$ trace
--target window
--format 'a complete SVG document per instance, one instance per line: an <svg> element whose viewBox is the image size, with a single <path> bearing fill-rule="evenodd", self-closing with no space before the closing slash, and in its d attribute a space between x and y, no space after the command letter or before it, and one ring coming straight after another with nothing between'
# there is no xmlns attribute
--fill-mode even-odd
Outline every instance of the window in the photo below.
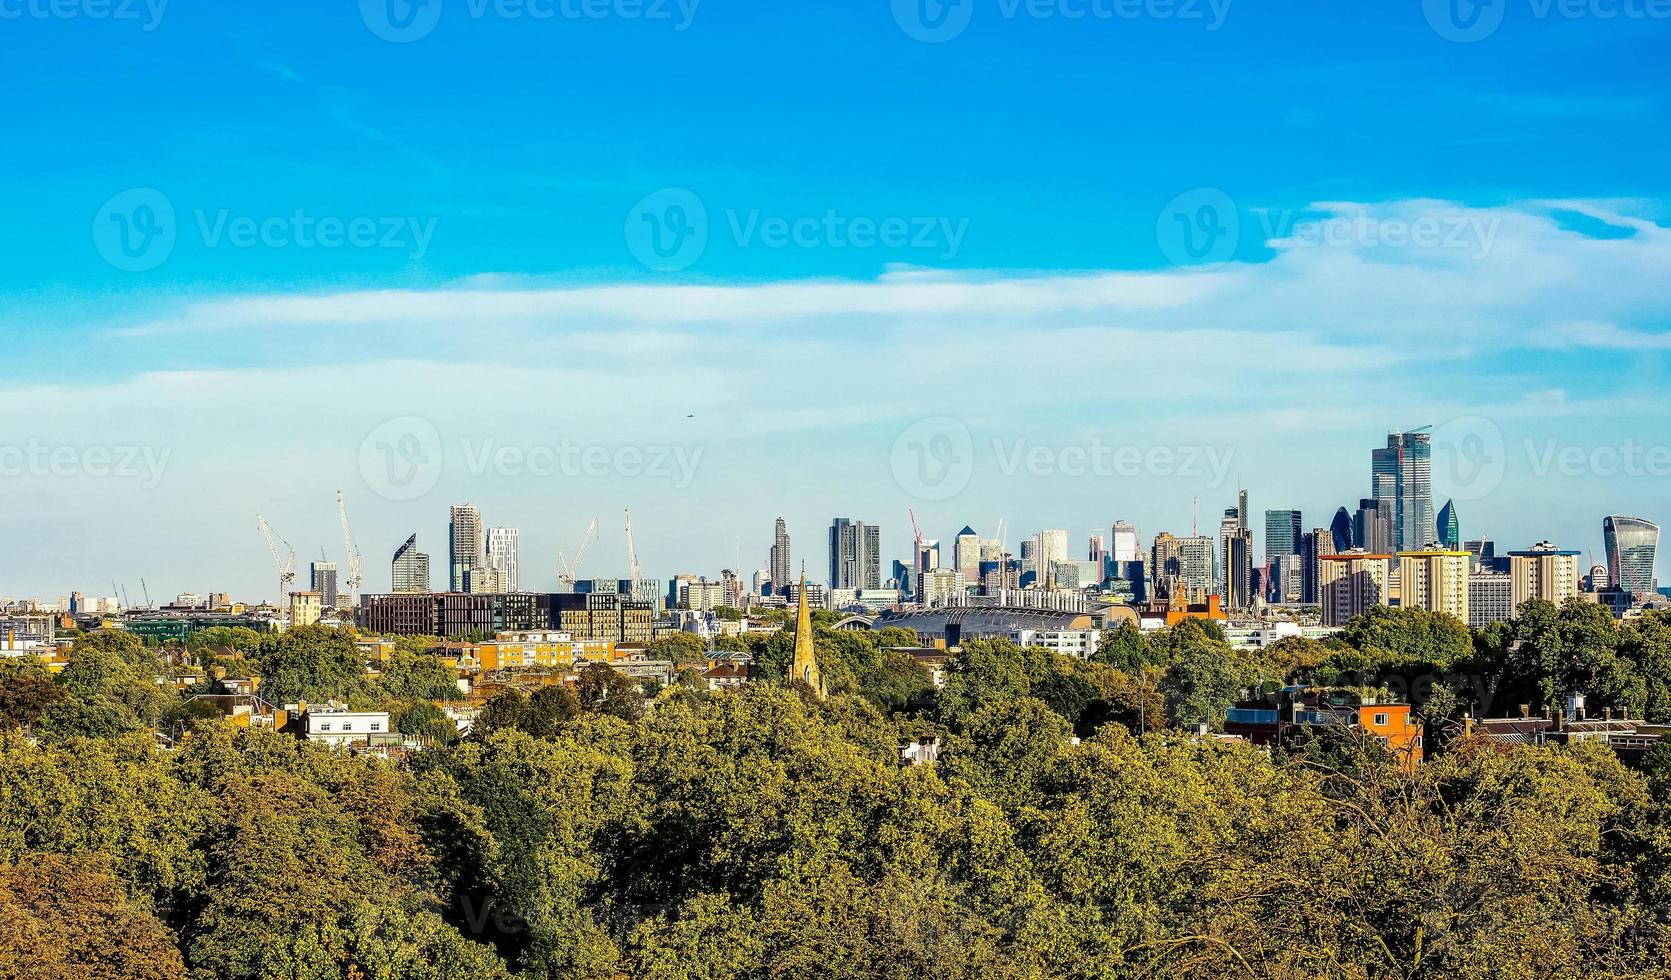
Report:
<svg viewBox="0 0 1671 980"><path fill-rule="evenodd" d="M370 732L379 732L381 727L380 723L372 722L370 725Z"/></svg>
<svg viewBox="0 0 1671 980"><path fill-rule="evenodd" d="M1386 727L1389 723L1389 715L1386 713L1376 713L1373 717L1373 725L1376 727Z"/></svg>
<svg viewBox="0 0 1671 980"><path fill-rule="evenodd" d="M331 731L331 726L329 722L321 722L318 731L323 732L327 732Z"/></svg>

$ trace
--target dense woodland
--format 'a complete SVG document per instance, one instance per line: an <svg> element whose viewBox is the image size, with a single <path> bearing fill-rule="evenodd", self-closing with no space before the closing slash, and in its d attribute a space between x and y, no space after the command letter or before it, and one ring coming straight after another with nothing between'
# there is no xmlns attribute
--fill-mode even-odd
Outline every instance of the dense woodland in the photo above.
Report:
<svg viewBox="0 0 1671 980"><path fill-rule="evenodd" d="M1507 748L1462 735L1462 714L1503 715L1583 691L1592 704L1671 722L1671 616L1618 624L1596 606L1529 603L1516 621L1474 633L1448 617L1380 610L1327 643L1291 640L1259 653L1233 652L1213 625L1190 621L1157 634L1115 630L1091 663L979 640L951 661L942 691L889 633L816 632L828 698L781 682L794 642L789 630L748 638L758 682L736 692L706 694L691 680L648 691L604 667L586 670L578 686L499 695L462 739L435 703L458 696L451 669L409 641L372 677L345 633L309 627L270 637L230 630L198 636L189 651L150 650L119 632L82 636L60 674L11 660L0 665L0 980L639 978L1456 978L1671 977L1671 750L1657 749L1635 770L1604 748ZM1293 681L1376 688L1414 700L1429 729L1429 758L1417 774L1404 773L1378 746L1339 736L1272 753L1187 732L1243 694ZM237 729L155 681L180 656L230 676L261 675L267 697L383 706L430 747L398 763L321 749L286 734ZM946 748L934 765L901 766L901 743L938 734ZM703 655L687 636L658 641L656 654L688 662Z"/></svg>

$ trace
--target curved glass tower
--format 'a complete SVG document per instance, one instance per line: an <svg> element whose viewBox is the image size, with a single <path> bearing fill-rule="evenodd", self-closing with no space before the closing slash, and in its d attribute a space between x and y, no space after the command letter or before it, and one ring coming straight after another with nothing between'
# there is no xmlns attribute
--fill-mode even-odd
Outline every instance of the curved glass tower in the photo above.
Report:
<svg viewBox="0 0 1671 980"><path fill-rule="evenodd" d="M1331 533L1335 547L1337 553L1343 553L1351 549L1353 545L1353 527L1352 516L1345 507L1340 507L1337 511L1331 524Z"/></svg>
<svg viewBox="0 0 1671 980"><path fill-rule="evenodd" d="M1614 515L1605 518L1603 529L1609 576L1611 585L1635 596L1651 595L1654 591L1654 572L1660 532L1660 527L1642 518Z"/></svg>

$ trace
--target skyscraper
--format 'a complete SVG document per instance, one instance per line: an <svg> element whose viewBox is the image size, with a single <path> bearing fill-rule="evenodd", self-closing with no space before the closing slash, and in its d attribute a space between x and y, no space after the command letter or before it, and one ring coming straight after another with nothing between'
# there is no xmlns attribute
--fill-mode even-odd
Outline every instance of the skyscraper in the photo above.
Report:
<svg viewBox="0 0 1671 980"><path fill-rule="evenodd" d="M1303 532L1302 513L1298 510L1266 510L1265 515L1265 549L1264 553L1268 563L1274 559L1299 553L1299 547Z"/></svg>
<svg viewBox="0 0 1671 980"><path fill-rule="evenodd" d="M774 542L771 548L769 561L771 581L770 587L773 593L784 593L790 584L791 568L791 552L790 539L784 518L780 517L775 521Z"/></svg>
<svg viewBox="0 0 1671 980"><path fill-rule="evenodd" d="M836 518L831 524L829 536L830 589L879 589L881 584L879 530L877 526L845 518Z"/></svg>
<svg viewBox="0 0 1671 980"><path fill-rule="evenodd" d="M1394 501L1394 538L1399 551L1416 551L1428 548L1437 538L1431 495L1431 435L1423 429L1400 433L1388 433L1386 448L1372 450L1372 496L1378 500L1390 499Z"/></svg>
<svg viewBox="0 0 1671 980"><path fill-rule="evenodd" d="M1440 510L1437 525L1437 540L1442 548L1453 551L1461 549L1461 540L1459 522L1453 500L1448 500Z"/></svg>
<svg viewBox="0 0 1671 980"><path fill-rule="evenodd" d="M496 581L494 592L521 592L519 573L519 529L496 527L486 530L486 565L493 570Z"/></svg>
<svg viewBox="0 0 1671 980"><path fill-rule="evenodd" d="M331 610L337 609L339 601L337 579L337 567L335 563L327 562L311 562L310 567L311 590L320 594L323 608Z"/></svg>
<svg viewBox="0 0 1671 980"><path fill-rule="evenodd" d="M1036 544L1033 550L1034 567L1036 574L1035 584L1042 588L1052 584L1048 580L1056 563L1069 560L1069 540L1068 531L1064 529L1040 530L1036 538Z"/></svg>
<svg viewBox="0 0 1671 980"><path fill-rule="evenodd" d="M1181 590L1187 602L1204 602L1213 585L1213 539L1203 536L1180 538L1163 531L1155 536L1151 550L1152 558L1154 593L1163 592L1169 599L1175 594L1174 590Z"/></svg>
<svg viewBox="0 0 1671 980"><path fill-rule="evenodd" d="M1313 530L1302 539L1301 556L1302 567L1301 571L1302 579L1300 593L1300 602L1308 604L1321 602L1321 561L1324 557L1338 553L1335 547L1335 537L1329 529L1318 528Z"/></svg>
<svg viewBox="0 0 1671 980"><path fill-rule="evenodd" d="M485 565L483 536L480 514L474 506L466 504L452 506L449 529L449 592L471 592L470 581L472 574Z"/></svg>
<svg viewBox="0 0 1671 980"><path fill-rule="evenodd" d="M1389 498L1383 499L1368 498L1360 500L1359 508L1351 522L1351 547L1365 550L1372 553L1389 553L1397 550L1394 518L1395 512L1395 501ZM1337 552L1347 550L1337 548Z"/></svg>
<svg viewBox="0 0 1671 980"><path fill-rule="evenodd" d="M1253 606L1255 579L1252 565L1253 537L1251 531L1244 528L1235 531L1226 539L1224 556L1226 573L1224 601L1227 607L1234 610L1247 610Z"/></svg>
<svg viewBox="0 0 1671 980"><path fill-rule="evenodd" d="M1603 530L1610 585L1637 597L1653 595L1655 589L1655 567L1660 531L1659 526L1642 518L1619 515L1604 518Z"/></svg>
<svg viewBox="0 0 1671 980"><path fill-rule="evenodd" d="M1349 550L1356 545L1362 547L1361 543L1355 540L1352 517L1343 505L1336 511L1329 530L1333 539L1335 553L1342 553Z"/></svg>
<svg viewBox="0 0 1671 980"><path fill-rule="evenodd" d="M1217 594L1222 598L1228 598L1231 564L1227 558L1230 540L1241 532L1243 526L1241 515L1238 508L1233 507L1225 509L1219 525L1215 555L1216 573L1215 581Z"/></svg>
<svg viewBox="0 0 1671 980"><path fill-rule="evenodd" d="M1302 514L1297 510L1266 510L1265 515L1265 566L1270 576L1266 586L1272 601L1280 602L1287 601L1291 593L1294 601L1300 601L1301 586L1300 577L1296 572L1301 563L1287 560L1299 556L1303 533Z"/></svg>
<svg viewBox="0 0 1671 980"><path fill-rule="evenodd" d="M415 533L394 553L391 570L392 578L392 593L427 593L430 588L430 560L428 555L417 551Z"/></svg>
<svg viewBox="0 0 1671 980"><path fill-rule="evenodd" d="M953 547L955 568L963 574L965 583L979 582L982 545L981 537L970 527L966 525L956 536Z"/></svg>

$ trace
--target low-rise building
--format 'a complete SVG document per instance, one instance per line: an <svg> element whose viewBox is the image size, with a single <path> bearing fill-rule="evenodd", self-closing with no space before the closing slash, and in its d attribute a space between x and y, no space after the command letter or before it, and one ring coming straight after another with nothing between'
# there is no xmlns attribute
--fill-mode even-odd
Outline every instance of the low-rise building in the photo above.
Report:
<svg viewBox="0 0 1671 980"><path fill-rule="evenodd" d="M365 746L379 742L400 741L399 736L391 733L388 711L354 711L336 706L309 706L302 711L303 736L308 740L334 746Z"/></svg>
<svg viewBox="0 0 1671 980"><path fill-rule="evenodd" d="M1423 756L1423 726L1413 718L1411 705L1393 701L1382 692L1356 688L1324 688L1290 687L1269 697L1237 702L1227 713L1224 729L1227 734L1240 736L1257 745L1277 746L1294 744L1316 736L1320 731L1333 730L1358 732L1377 740L1409 770L1417 768Z"/></svg>

